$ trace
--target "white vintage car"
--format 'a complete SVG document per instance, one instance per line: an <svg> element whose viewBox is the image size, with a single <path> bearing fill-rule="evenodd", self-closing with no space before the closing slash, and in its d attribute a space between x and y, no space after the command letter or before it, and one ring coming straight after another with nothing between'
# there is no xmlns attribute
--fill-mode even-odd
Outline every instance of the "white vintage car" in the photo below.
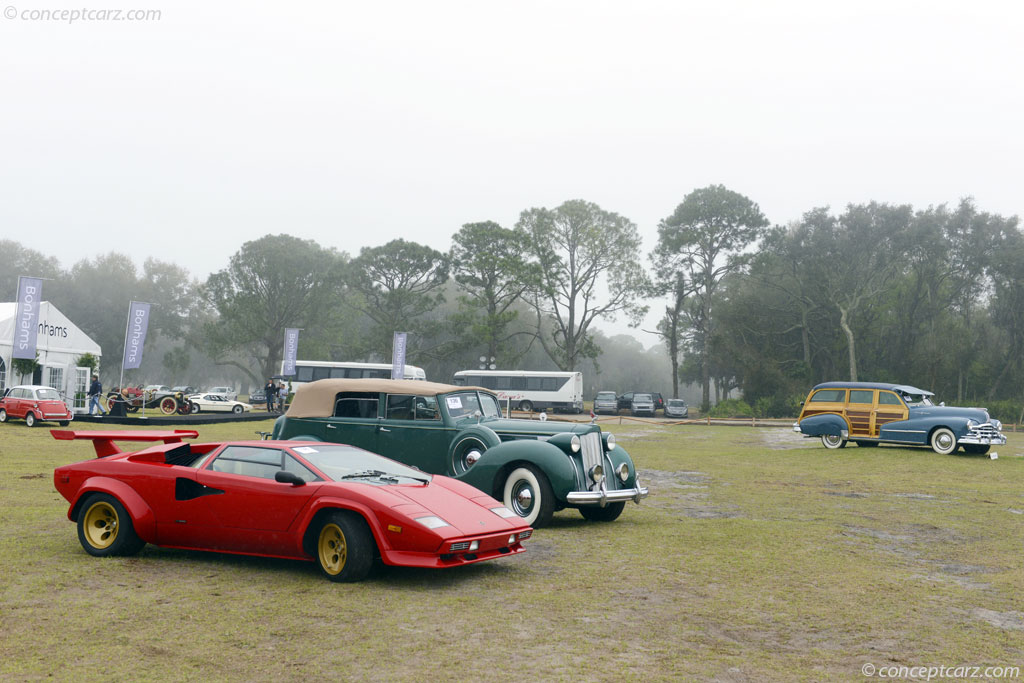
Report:
<svg viewBox="0 0 1024 683"><path fill-rule="evenodd" d="M221 394L209 393L189 395L188 400L192 406L191 413L208 412L232 412L236 414L252 411L252 405L235 400L230 400Z"/></svg>

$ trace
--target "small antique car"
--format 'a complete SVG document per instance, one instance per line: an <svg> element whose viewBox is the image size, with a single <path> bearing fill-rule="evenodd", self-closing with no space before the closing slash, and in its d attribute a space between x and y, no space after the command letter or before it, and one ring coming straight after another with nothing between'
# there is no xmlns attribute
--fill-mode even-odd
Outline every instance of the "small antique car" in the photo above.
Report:
<svg viewBox="0 0 1024 683"><path fill-rule="evenodd" d="M24 419L28 427L33 427L41 421L57 421L61 426L65 426L75 417L57 390L47 386L31 385L23 385L10 388L0 401L0 424L13 418Z"/></svg>
<svg viewBox="0 0 1024 683"><path fill-rule="evenodd" d="M905 385L858 382L830 382L816 385L809 393L793 430L809 437L819 437L825 447L831 449L842 448L851 440L859 446L875 446L882 443L929 446L938 454L951 454L961 447L969 454L984 454L994 445L1006 444L1006 438L1001 432L1001 422L991 419L986 409L937 406L931 402L932 392Z"/></svg>
<svg viewBox="0 0 1024 683"><path fill-rule="evenodd" d="M428 472L450 476L470 484L504 503L533 527L546 526L556 509L575 508L588 520L611 521L618 517L629 499L639 503L649 490L639 485L633 461L610 433L602 433L599 425L502 418L497 395L485 389L409 380L361 379L326 379L299 386L289 410L274 423L273 438L342 442L373 451Z"/></svg>
<svg viewBox="0 0 1024 683"><path fill-rule="evenodd" d="M464 483L422 472L352 446L316 442L251 441L193 444L182 442L199 434L195 431L87 431L51 430L59 440L92 439L98 458L56 468L53 485L70 504L68 518L77 524L79 541L88 554L99 557L137 554L147 543L167 547L315 561L325 577L333 581L357 581L367 576L376 557L388 565L442 569L523 553L522 542L531 536L533 530L504 505ZM133 453L121 453L116 441L147 441L155 444Z"/></svg>

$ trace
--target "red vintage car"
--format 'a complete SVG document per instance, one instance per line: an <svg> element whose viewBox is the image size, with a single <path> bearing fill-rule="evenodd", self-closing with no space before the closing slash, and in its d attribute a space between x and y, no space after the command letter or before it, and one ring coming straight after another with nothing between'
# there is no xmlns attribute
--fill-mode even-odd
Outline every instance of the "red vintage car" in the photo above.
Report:
<svg viewBox="0 0 1024 683"><path fill-rule="evenodd" d="M367 576L376 557L389 565L435 568L459 566L524 552L522 544L533 532L514 512L472 486L446 477L429 474L352 446L304 441L248 441L196 444L182 441L198 437L197 431L50 431L59 440L92 439L98 458L57 468L54 473L55 487L71 504L67 517L77 523L79 540L85 551L94 556L130 555L139 552L146 543L169 547L316 561L322 573L332 581L357 581ZM162 442L135 452L121 453L117 441Z"/></svg>
<svg viewBox="0 0 1024 683"><path fill-rule="evenodd" d="M0 423L5 422L12 418L24 419L27 426L32 427L41 421L56 421L62 426L66 426L73 418L73 414L66 404L57 390L47 386L29 385L23 385L10 388L0 401Z"/></svg>

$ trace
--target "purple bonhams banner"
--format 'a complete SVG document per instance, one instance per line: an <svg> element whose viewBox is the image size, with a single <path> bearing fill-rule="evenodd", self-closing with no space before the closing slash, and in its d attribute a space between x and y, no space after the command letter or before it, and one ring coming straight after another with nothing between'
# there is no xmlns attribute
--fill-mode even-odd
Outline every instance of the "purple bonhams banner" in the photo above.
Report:
<svg viewBox="0 0 1024 683"><path fill-rule="evenodd" d="M392 379L404 379L404 372L406 352L406 340L407 334L403 332L395 332L393 340L393 356Z"/></svg>
<svg viewBox="0 0 1024 683"><path fill-rule="evenodd" d="M17 359L28 359L35 360L36 354L37 331L41 298L42 279L37 278L19 277L19 282L14 342L12 358Z"/></svg>
<svg viewBox="0 0 1024 683"><path fill-rule="evenodd" d="M132 301L130 308L126 337L123 364L123 369L136 369L140 367L143 354L143 349L147 333L150 314L150 304Z"/></svg>
<svg viewBox="0 0 1024 683"><path fill-rule="evenodd" d="M284 342L283 361L282 375L290 376L296 374L297 345L299 334L299 328L286 328Z"/></svg>

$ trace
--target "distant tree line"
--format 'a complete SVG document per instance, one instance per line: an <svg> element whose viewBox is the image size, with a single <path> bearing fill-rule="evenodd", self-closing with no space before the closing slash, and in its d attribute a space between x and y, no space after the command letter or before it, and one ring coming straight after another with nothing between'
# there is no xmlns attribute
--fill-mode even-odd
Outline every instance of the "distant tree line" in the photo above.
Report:
<svg viewBox="0 0 1024 683"><path fill-rule="evenodd" d="M811 384L833 378L908 382L932 389L950 401L1020 403L1024 376L1024 244L1017 220L980 212L971 200L922 210L879 203L849 206L840 213L816 207L788 226L772 226L753 201L720 185L693 190L658 226L658 241L645 259L637 227L626 218L583 200L523 211L515 227L489 222L468 223L455 233L447 252L400 239L352 255L283 233L245 242L222 269L199 282L182 266L148 258L140 271L128 255L114 253L81 261L65 270L56 260L9 240L0 241L0 290L13 300L18 274L47 277L44 294L102 346L106 374L121 356L128 299L155 303L144 365L136 374L156 381L243 377L254 386L280 369L284 327L302 327L298 356L308 359L390 361L393 331L408 331L407 362L425 367L429 377L447 381L455 370L475 368L481 355L501 368L584 370L589 391L647 389L695 400L705 409L726 398L741 398L755 415L790 415ZM629 337L605 337L592 326L619 316L638 326L652 300L669 301L654 333L665 345L653 354ZM698 385L700 394L687 397L685 385Z"/></svg>

